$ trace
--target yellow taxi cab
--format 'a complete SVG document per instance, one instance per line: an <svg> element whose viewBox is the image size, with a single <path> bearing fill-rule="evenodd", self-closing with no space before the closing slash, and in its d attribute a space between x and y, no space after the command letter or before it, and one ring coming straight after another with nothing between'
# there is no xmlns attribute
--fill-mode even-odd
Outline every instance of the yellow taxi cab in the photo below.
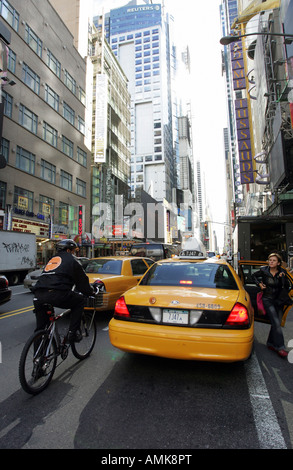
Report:
<svg viewBox="0 0 293 470"><path fill-rule="evenodd" d="M110 310L114 309L116 301L124 292L137 284L145 273L154 262L152 259L142 257L128 256L114 256L94 258L90 259L85 269L87 275L91 284L94 283L99 287L99 293L96 297L95 306L97 310ZM94 306L90 303L93 301L89 300L86 309L90 309Z"/></svg>
<svg viewBox="0 0 293 470"><path fill-rule="evenodd" d="M138 285L124 293L116 303L114 315L109 324L109 334L112 345L124 351L158 356L175 359L229 362L246 360L251 355L254 335L254 321L253 308L248 294L235 270L225 260L216 258L204 258L202 253L187 252L181 257L159 261L148 270Z"/></svg>
<svg viewBox="0 0 293 470"><path fill-rule="evenodd" d="M270 323L269 319L267 315L262 315L258 312L256 298L258 292L260 292L260 288L256 286L254 282L252 277L255 272L259 270L261 266L265 266L269 263L267 261L251 260L238 260L238 273L241 280L243 284L245 289L249 294L254 311L254 316L255 320L260 322L269 324ZM289 282L289 289L288 293L291 298L293 298L293 273L285 266L281 267L286 270L286 276ZM287 317L292 305L283 305L283 313L281 323L282 328L285 325Z"/></svg>

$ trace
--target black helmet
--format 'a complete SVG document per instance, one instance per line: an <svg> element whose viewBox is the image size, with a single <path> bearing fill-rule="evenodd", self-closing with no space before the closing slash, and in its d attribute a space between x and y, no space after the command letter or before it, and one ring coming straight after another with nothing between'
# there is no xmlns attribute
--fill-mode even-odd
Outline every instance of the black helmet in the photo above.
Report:
<svg viewBox="0 0 293 470"><path fill-rule="evenodd" d="M59 241L56 246L57 250L58 251L65 251L68 249L72 250L75 248L77 248L77 245L75 241L71 239L66 239Z"/></svg>

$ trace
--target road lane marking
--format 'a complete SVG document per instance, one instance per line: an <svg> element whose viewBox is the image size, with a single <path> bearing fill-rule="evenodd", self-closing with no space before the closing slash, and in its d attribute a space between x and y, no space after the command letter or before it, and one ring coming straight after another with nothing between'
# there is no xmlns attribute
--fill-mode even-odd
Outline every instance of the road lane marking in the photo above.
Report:
<svg viewBox="0 0 293 470"><path fill-rule="evenodd" d="M255 353L253 353L250 359L245 364L246 374L250 400L252 406L254 419L259 441L260 448L265 449L285 449L287 448L270 398L260 366Z"/></svg>
<svg viewBox="0 0 293 470"><path fill-rule="evenodd" d="M27 312L32 311L34 308L34 306L27 306L29 307L24 307L20 309L15 310L8 312L6 312L2 314L0 312L0 320L6 318L17 315Z"/></svg>

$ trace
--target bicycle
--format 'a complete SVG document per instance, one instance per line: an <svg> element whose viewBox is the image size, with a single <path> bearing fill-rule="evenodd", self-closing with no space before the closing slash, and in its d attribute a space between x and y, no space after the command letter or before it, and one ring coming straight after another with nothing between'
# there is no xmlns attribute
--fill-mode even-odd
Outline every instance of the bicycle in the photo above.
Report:
<svg viewBox="0 0 293 470"><path fill-rule="evenodd" d="M48 386L52 379L56 368L64 362L68 356L70 346L74 356L80 360L86 359L91 353L95 344L97 331L95 321L96 307L96 297L89 297L89 301L95 299L92 303L93 311L83 311L80 330L82 335L82 340L79 342L69 343L67 340L68 332L63 336L59 334L57 322L71 311L68 309L56 315L54 308L51 304L44 304L43 306L49 316L50 323L46 329L34 332L27 341L24 347L20 358L19 367L19 378L22 388L29 394L35 395L41 392ZM62 361L57 365L57 360L60 355Z"/></svg>

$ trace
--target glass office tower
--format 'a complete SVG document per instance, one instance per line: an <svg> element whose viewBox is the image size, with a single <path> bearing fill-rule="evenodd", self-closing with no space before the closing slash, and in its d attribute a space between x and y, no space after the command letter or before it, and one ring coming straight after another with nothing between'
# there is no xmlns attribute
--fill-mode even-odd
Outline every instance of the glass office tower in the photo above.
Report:
<svg viewBox="0 0 293 470"><path fill-rule="evenodd" d="M171 69L174 65L173 54L173 49L170 39L172 17L163 13L161 4L151 4L136 0L122 7L112 10L105 15L105 28L107 40L128 78L131 97L131 189L134 196L136 188L142 188L158 201L165 199L172 202L172 189L177 187L173 137L171 82L173 74Z"/></svg>

